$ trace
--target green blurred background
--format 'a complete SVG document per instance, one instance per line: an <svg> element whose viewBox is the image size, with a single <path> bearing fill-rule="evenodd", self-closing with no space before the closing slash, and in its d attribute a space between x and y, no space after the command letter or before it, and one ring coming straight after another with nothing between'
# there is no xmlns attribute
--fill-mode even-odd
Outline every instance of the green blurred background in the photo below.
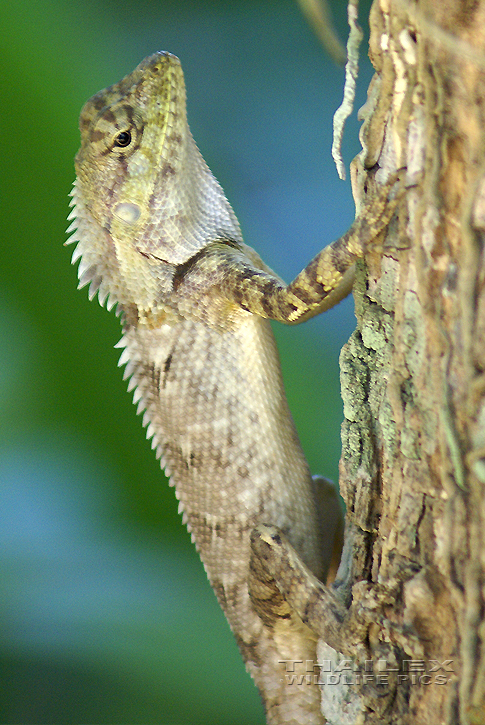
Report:
<svg viewBox="0 0 485 725"><path fill-rule="evenodd" d="M260 702L177 511L176 501L146 441L118 367L119 321L76 289L76 269L70 265L71 247L63 247L80 107L90 95L125 76L147 55L164 48L180 56L185 71L191 129L211 169L221 182L241 222L246 239L283 278L291 280L318 250L347 229L354 215L349 183L339 182L330 154L332 114L342 99L343 73L325 54L293 0L195 0L122 2L118 0L16 0L2 3L0 15L4 59L2 105L0 285L0 722L4 724L189 724L254 725L264 723ZM332 311L297 328L276 327L289 400L312 470L337 479L341 409L338 378L338 351L354 327L351 299ZM345 133L344 152L346 163L359 151L355 118ZM341 38L347 35L345 2L334 2L334 21ZM371 69L364 58L356 107L363 104Z"/></svg>

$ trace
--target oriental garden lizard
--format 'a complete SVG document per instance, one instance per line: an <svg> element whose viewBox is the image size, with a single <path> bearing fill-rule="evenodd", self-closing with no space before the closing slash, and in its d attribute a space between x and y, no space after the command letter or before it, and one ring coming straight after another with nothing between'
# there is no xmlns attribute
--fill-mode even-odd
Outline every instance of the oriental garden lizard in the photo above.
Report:
<svg viewBox="0 0 485 725"><path fill-rule="evenodd" d="M180 509L248 668L261 694L268 724L305 725L322 722L319 687L311 677L288 683L284 663L293 660L296 674L307 674L305 661L316 661L316 633L308 626L311 622L338 649L348 609L331 586L323 585L335 550L334 534L340 513L335 495L327 495L327 514L318 508L326 483L312 479L287 406L270 320L296 324L334 305L351 290L354 263L389 222L397 204L388 198L396 178L391 178L372 198L347 233L321 251L288 286L243 241L239 224L221 188L201 156L187 125L184 78L179 60L167 52L153 54L118 83L96 94L85 105L80 115L81 147L76 157L77 178L72 192L70 242L77 242L72 261L79 260L79 288L89 284L89 297L116 308L123 319L120 365L126 364L125 373L152 443L180 502Z"/></svg>

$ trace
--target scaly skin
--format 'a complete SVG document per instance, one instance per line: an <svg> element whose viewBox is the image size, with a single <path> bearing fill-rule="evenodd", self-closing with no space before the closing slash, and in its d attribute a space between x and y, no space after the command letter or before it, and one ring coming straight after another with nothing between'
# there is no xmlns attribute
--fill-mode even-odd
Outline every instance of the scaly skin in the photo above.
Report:
<svg viewBox="0 0 485 725"><path fill-rule="evenodd" d="M315 490L286 402L276 350L268 318L294 324L332 305L349 291L354 260L362 255L364 243L388 223L385 194L342 238L325 249L287 287L242 240L239 224L224 194L202 158L187 126L183 72L177 58L165 52L150 56L120 82L95 95L84 105L80 120L82 146L77 155L70 242L78 242L72 260L81 259L79 270L80 287L90 283L90 299L97 293L102 304L117 305L124 323L120 364L127 363L125 373L148 428L147 433L176 492L181 511L249 669L261 693L269 724L321 724L319 685L289 683L282 660L300 660L294 674L306 674L305 660L316 660L316 637L280 596L267 588L255 558L251 562L250 534L257 525L270 524L281 530L306 566L319 578L324 577L329 563L323 552ZM332 550L332 533L326 550Z"/></svg>

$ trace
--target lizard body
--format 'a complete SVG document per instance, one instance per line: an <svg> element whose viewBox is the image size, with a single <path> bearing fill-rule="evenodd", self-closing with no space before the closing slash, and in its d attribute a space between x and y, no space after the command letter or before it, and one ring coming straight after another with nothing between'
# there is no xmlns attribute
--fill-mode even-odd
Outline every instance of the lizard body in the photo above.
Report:
<svg viewBox="0 0 485 725"><path fill-rule="evenodd" d="M318 684L287 684L283 661L297 660L295 675L306 675L305 660L316 661L316 635L289 606L268 587L251 552L251 532L260 524L272 524L282 531L308 569L319 579L325 578L330 556L324 553L316 491L287 406L277 353L268 319L297 323L334 304L350 290L353 262L363 254L364 242L387 224L384 195L371 214L359 217L347 235L323 250L287 287L242 240L239 225L221 187L209 171L190 133L186 120L184 78L178 58L167 53L158 53L146 59L122 81L95 95L85 105L80 116L81 148L76 157L77 177L72 194L72 242L78 242L72 261L79 259L79 287L90 284L89 298L98 293L100 304L117 305L124 323L120 364L126 364L125 373L154 446L175 490L183 516L264 703L268 723L323 723ZM327 551L333 550L333 534L327 537Z"/></svg>

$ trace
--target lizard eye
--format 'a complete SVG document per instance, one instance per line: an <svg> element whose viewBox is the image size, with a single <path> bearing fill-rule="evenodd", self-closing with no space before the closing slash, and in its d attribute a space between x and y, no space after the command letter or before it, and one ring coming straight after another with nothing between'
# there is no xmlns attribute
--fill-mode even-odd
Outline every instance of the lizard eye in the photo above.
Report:
<svg viewBox="0 0 485 725"><path fill-rule="evenodd" d="M114 146L118 147L125 148L131 143L132 137L130 131L121 131L115 138L114 142Z"/></svg>

